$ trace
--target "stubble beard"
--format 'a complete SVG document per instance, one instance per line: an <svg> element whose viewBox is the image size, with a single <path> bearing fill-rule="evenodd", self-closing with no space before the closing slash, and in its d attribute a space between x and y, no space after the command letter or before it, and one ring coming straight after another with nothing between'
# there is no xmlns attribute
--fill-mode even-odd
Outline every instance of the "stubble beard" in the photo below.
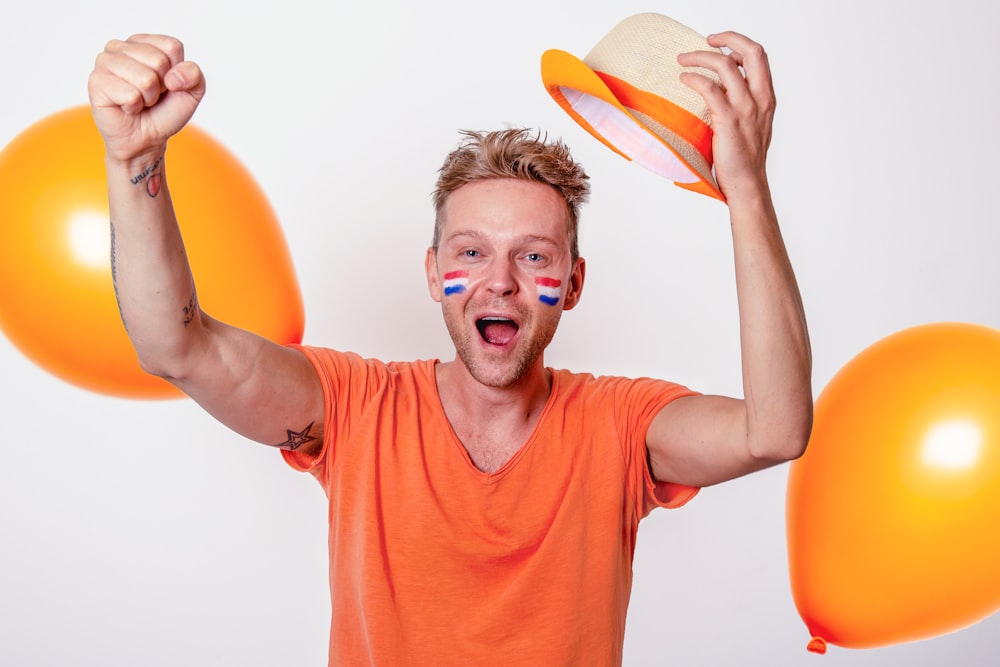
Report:
<svg viewBox="0 0 1000 667"><path fill-rule="evenodd" d="M494 361L478 353L482 340L476 327L466 328L463 319L454 324L450 318L446 318L446 325L456 350L457 356L472 377L479 383L492 388L505 388L516 384L538 361L553 338L558 323L558 319L551 323L545 322L543 328L537 332L527 343L526 347L522 346L523 340L519 340L510 357L501 361Z"/></svg>

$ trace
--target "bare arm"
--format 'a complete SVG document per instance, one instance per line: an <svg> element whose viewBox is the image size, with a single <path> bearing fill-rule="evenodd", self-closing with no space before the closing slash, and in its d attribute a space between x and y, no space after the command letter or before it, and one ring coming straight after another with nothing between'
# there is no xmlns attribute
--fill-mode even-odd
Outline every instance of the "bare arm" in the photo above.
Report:
<svg viewBox="0 0 1000 667"><path fill-rule="evenodd" d="M223 423L253 440L290 449L317 447L323 426L322 394L317 376L308 360L300 353L211 318L201 310L167 184L167 140L189 121L206 90L203 76L196 64L183 60L183 46L174 38L139 34L124 42L112 41L98 57L88 83L94 119L105 140L111 223L112 274L121 315L143 369L172 382Z"/></svg>
<svg viewBox="0 0 1000 667"><path fill-rule="evenodd" d="M811 354L804 312L794 274L783 242L768 185L765 165L775 101L765 50L741 34L729 32L709 37L710 45L732 49L726 56L706 51L681 55L681 65L706 67L720 74L722 88L707 78L688 72L682 80L705 98L713 115L715 172L729 206L733 239L740 326L744 399L715 396L688 397L672 402L655 419L647 436L652 473L657 479L700 486L717 483L800 456L806 447L812 424Z"/></svg>

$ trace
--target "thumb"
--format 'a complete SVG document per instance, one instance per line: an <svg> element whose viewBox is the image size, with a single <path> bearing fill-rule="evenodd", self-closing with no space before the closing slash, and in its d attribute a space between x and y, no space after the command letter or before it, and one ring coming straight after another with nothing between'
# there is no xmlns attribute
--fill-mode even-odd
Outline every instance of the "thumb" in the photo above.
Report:
<svg viewBox="0 0 1000 667"><path fill-rule="evenodd" d="M167 92L187 92L197 103L203 98L206 88L205 79L201 70L196 63L189 61L183 61L173 66L164 76L163 82Z"/></svg>
<svg viewBox="0 0 1000 667"><path fill-rule="evenodd" d="M165 138L172 136L181 130L191 118L205 94L205 79L199 67L193 62L185 61L173 66L163 77L162 84L165 89L158 102L148 110L149 117L156 134Z"/></svg>

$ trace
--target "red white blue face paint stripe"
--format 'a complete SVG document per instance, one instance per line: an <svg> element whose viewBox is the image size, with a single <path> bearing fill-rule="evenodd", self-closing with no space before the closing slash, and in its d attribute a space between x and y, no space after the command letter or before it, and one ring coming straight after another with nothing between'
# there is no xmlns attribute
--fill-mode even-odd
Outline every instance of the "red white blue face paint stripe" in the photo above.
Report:
<svg viewBox="0 0 1000 667"><path fill-rule="evenodd" d="M449 296L462 293L467 290L469 272L461 270L445 273L443 277L444 279L443 286L444 296Z"/></svg>
<svg viewBox="0 0 1000 667"><path fill-rule="evenodd" d="M535 281L539 296L540 301L550 306L555 306L560 302L561 296L561 280L545 277L536 277Z"/></svg>

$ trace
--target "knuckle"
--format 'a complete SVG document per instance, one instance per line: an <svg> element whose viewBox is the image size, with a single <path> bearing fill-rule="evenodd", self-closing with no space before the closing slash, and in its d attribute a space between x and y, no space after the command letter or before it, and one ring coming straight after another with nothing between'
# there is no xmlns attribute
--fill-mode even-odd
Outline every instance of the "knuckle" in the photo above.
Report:
<svg viewBox="0 0 1000 667"><path fill-rule="evenodd" d="M184 46L180 39L173 37L167 37L164 43L164 51L172 62L181 62L184 58Z"/></svg>
<svg viewBox="0 0 1000 667"><path fill-rule="evenodd" d="M133 105L138 106L143 104L143 99L141 93L138 89L131 89L123 94L122 99L122 106L129 106Z"/></svg>
<svg viewBox="0 0 1000 667"><path fill-rule="evenodd" d="M168 55L160 50L152 54L149 65L157 72L164 74L171 68L171 61Z"/></svg>
<svg viewBox="0 0 1000 667"><path fill-rule="evenodd" d="M154 94L158 94L160 87L160 76L153 70L145 69L135 75L134 84L139 90L148 92Z"/></svg>

